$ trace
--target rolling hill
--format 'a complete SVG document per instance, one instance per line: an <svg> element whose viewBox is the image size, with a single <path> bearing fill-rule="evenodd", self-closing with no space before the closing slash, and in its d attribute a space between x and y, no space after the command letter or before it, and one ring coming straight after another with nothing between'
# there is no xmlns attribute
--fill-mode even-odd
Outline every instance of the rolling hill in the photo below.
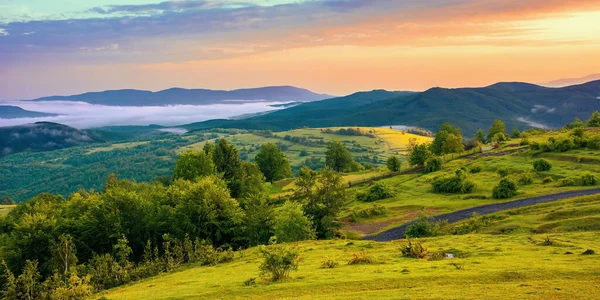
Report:
<svg viewBox="0 0 600 300"><path fill-rule="evenodd" d="M584 84L560 88L549 88L527 83L513 82L500 83L480 88L461 88L457 89L435 88L419 93L405 93L378 91L359 93L348 96L304 104L268 114L242 120L216 120L186 125L187 129L205 129L218 127L284 130L306 126L311 127L350 126L375 126L406 125L422 127L434 131L444 122L449 121L461 127L466 134L472 134L479 128L488 128L494 119L503 119L509 127L516 126L524 127L543 126L551 128L561 126L577 117L584 119L588 118L594 110L600 109L600 81L593 81Z"/></svg>
<svg viewBox="0 0 600 300"><path fill-rule="evenodd" d="M56 116L56 114L43 113L25 110L21 108L16 106L0 105L0 118L6 119L25 118L43 117Z"/></svg>
<svg viewBox="0 0 600 300"><path fill-rule="evenodd" d="M296 102L307 102L333 98L330 95L314 93L308 90L289 86L275 86L271 87L267 87L247 89L241 89L229 91L222 90L192 89L173 88L156 92L130 89L124 90L114 90L99 92L93 92L69 96L52 96L35 99L34 101L79 101L94 104L116 106L150 106L181 105L197 105L216 104L228 100L261 101Z"/></svg>

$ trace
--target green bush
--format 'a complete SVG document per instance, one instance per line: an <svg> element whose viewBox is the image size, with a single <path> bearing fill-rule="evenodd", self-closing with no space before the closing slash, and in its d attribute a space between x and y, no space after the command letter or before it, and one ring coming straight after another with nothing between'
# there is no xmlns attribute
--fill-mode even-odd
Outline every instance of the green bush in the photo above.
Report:
<svg viewBox="0 0 600 300"><path fill-rule="evenodd" d="M534 170L538 172L550 171L552 169L552 165L546 160L544 159L540 159L533 162L533 164Z"/></svg>
<svg viewBox="0 0 600 300"><path fill-rule="evenodd" d="M401 167L401 160L396 156L392 156L390 157L389 157L386 163L387 167L388 168L390 172L396 172L400 171Z"/></svg>
<svg viewBox="0 0 600 300"><path fill-rule="evenodd" d="M373 264L377 262L376 260L369 256L367 254L365 250L361 250L361 252L353 254L353 258L348 262L348 265L365 264Z"/></svg>
<svg viewBox="0 0 600 300"><path fill-rule="evenodd" d="M499 168L498 167L497 171L496 171L499 176L503 177L507 177L509 174L510 173L508 169L503 167Z"/></svg>
<svg viewBox="0 0 600 300"><path fill-rule="evenodd" d="M419 220L408 226L405 232L405 237L412 238L429 237L442 235L448 223L447 221L436 222L432 221L426 216L420 216Z"/></svg>
<svg viewBox="0 0 600 300"><path fill-rule="evenodd" d="M405 247L404 247L400 249L401 252L404 257L414 258L418 259L422 259L426 258L429 254L429 251L419 242L415 242L413 243L409 238L408 243Z"/></svg>
<svg viewBox="0 0 600 300"><path fill-rule="evenodd" d="M368 208L360 210L352 210L350 214L349 219L351 222L355 222L359 219L368 219L377 216L381 216L386 215L388 209L384 206L376 204L374 204L373 207Z"/></svg>
<svg viewBox="0 0 600 300"><path fill-rule="evenodd" d="M587 173L581 176L581 182L583 186L594 186L598 185L599 182L598 177L590 173Z"/></svg>
<svg viewBox="0 0 600 300"><path fill-rule="evenodd" d="M530 145L530 143L528 139L527 138L523 138L520 142L520 146L525 146Z"/></svg>
<svg viewBox="0 0 600 300"><path fill-rule="evenodd" d="M577 184L575 179L571 178L561 178L560 180L559 178L558 185L561 187L565 187L576 186Z"/></svg>
<svg viewBox="0 0 600 300"><path fill-rule="evenodd" d="M503 178L496 187L494 187L492 195L494 199L505 199L510 198L516 195L517 189L517 184L512 180L508 178Z"/></svg>
<svg viewBox="0 0 600 300"><path fill-rule="evenodd" d="M529 185L533 184L535 177L536 176L532 173L530 172L526 172L517 176L517 181L520 186Z"/></svg>
<svg viewBox="0 0 600 300"><path fill-rule="evenodd" d="M482 170L482 166L480 165L473 165L472 167L471 165L470 172L473 174L480 173Z"/></svg>
<svg viewBox="0 0 600 300"><path fill-rule="evenodd" d="M553 178L550 176L548 176L544 178L542 182L544 183L542 184L546 184L554 182Z"/></svg>
<svg viewBox="0 0 600 300"><path fill-rule="evenodd" d="M437 193L447 193L464 194L471 193L475 187L475 184L467 178L467 174L461 169L456 171L455 176L446 176L435 179L432 184L433 186L433 191Z"/></svg>
<svg viewBox="0 0 600 300"><path fill-rule="evenodd" d="M267 278L272 281L279 281L288 278L291 271L297 270L299 261L299 250L290 246L278 245L271 245L269 246L261 246L259 249L260 254L263 256L264 260L259 268L263 277L271 276Z"/></svg>
<svg viewBox="0 0 600 300"><path fill-rule="evenodd" d="M371 202L379 200L391 198L395 196L395 192L385 184L380 182L378 182L369 188L367 192L362 191L356 194L356 199L363 202Z"/></svg>
<svg viewBox="0 0 600 300"><path fill-rule="evenodd" d="M325 256L321 262L321 264L320 268L325 269L331 269L336 267L340 264L338 262L332 259L328 256Z"/></svg>
<svg viewBox="0 0 600 300"><path fill-rule="evenodd" d="M425 173L432 173L441 170L443 166L443 163L441 159L437 157L432 157L434 158L429 158L426 162L425 169Z"/></svg>

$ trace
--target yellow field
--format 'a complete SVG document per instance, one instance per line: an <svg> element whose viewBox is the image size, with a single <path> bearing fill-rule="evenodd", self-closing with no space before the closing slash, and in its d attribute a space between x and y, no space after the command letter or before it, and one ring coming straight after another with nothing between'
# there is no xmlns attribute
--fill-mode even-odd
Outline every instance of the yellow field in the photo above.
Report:
<svg viewBox="0 0 600 300"><path fill-rule="evenodd" d="M15 207L17 206L15 205L0 205L0 216L7 214L9 211Z"/></svg>
<svg viewBox="0 0 600 300"><path fill-rule="evenodd" d="M388 152L402 154L408 150L409 142L411 139L415 139L418 144L427 143L431 142L433 139L430 137L426 137L412 134L408 133L403 133L402 131L388 128L364 128L370 130L375 130L377 136L385 140L388 147Z"/></svg>
<svg viewBox="0 0 600 300"><path fill-rule="evenodd" d="M147 141L143 141L145 142L131 142L127 143L113 144L109 146L105 147L100 147L94 148L87 152L86 154L90 154L98 152L109 151L117 149L121 149L132 148L140 145L144 145L150 143Z"/></svg>

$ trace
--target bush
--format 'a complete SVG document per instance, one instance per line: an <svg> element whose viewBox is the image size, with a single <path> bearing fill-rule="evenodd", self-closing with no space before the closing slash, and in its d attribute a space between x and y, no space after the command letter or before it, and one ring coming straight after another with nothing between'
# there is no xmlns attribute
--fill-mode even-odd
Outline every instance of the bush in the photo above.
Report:
<svg viewBox="0 0 600 300"><path fill-rule="evenodd" d="M309 152L305 150L302 150L299 154L300 157L304 157L309 155Z"/></svg>
<svg viewBox="0 0 600 300"><path fill-rule="evenodd" d="M560 180L559 178L558 185L561 187L566 187L575 186L577 185L576 180L575 180L572 178L561 178Z"/></svg>
<svg viewBox="0 0 600 300"><path fill-rule="evenodd" d="M325 269L331 269L336 267L340 264L338 262L332 259L328 256L325 256L321 262L321 264L320 268Z"/></svg>
<svg viewBox="0 0 600 300"><path fill-rule="evenodd" d="M368 219L377 216L381 216L386 215L387 211L387 208L381 205L375 204L374 203L373 207L361 210L353 210L351 213L349 218L351 222L356 222L360 218L364 219Z"/></svg>
<svg viewBox="0 0 600 300"><path fill-rule="evenodd" d="M419 242L417 242L413 243L409 238L408 243L408 244L404 247L400 249L403 256L412 258L423 259L427 257L429 253L429 251Z"/></svg>
<svg viewBox="0 0 600 300"><path fill-rule="evenodd" d="M434 236L442 235L445 228L448 223L447 221L437 222L432 221L425 216L421 216L418 221L408 226L405 232L405 236L409 238L431 237Z"/></svg>
<svg viewBox="0 0 600 300"><path fill-rule="evenodd" d="M527 185L533 184L534 180L535 177L533 173L529 172L525 172L525 173L519 175L517 179L518 184L522 186Z"/></svg>
<svg viewBox="0 0 600 300"><path fill-rule="evenodd" d="M516 195L517 189L517 184L512 180L508 178L503 178L496 187L494 187L492 195L494 199L505 199L510 198Z"/></svg>
<svg viewBox="0 0 600 300"><path fill-rule="evenodd" d="M356 196L357 200L364 202L371 202L384 199L391 198L395 196L395 192L383 183L378 182L371 186L367 192L359 192Z"/></svg>
<svg viewBox="0 0 600 300"><path fill-rule="evenodd" d="M595 251L591 249L588 249L581 254L583 255L594 255L595 253Z"/></svg>
<svg viewBox="0 0 600 300"><path fill-rule="evenodd" d="M348 265L363 264L371 264L376 263L376 260L366 254L365 250L361 250L361 252L353 254L353 258L348 262Z"/></svg>
<svg viewBox="0 0 600 300"><path fill-rule="evenodd" d="M530 143L528 139L527 138L523 138L520 142L520 146L525 146L530 145Z"/></svg>
<svg viewBox="0 0 600 300"><path fill-rule="evenodd" d="M598 177L590 173L588 173L581 176L581 182L583 186L594 186L598 185L599 179L598 181Z"/></svg>
<svg viewBox="0 0 600 300"><path fill-rule="evenodd" d="M473 213L472 217L464 221L454 225L452 227L449 231L450 234L457 235L469 234L477 231L483 228L488 227L492 222L503 219L502 217L491 215L493 216L481 216Z"/></svg>
<svg viewBox="0 0 600 300"><path fill-rule="evenodd" d="M401 167L401 160L396 156L392 156L388 158L386 165L390 172L396 172L400 171Z"/></svg>
<svg viewBox="0 0 600 300"><path fill-rule="evenodd" d="M429 158L426 162L425 169L425 173L432 173L438 171L442 169L443 163L441 159L437 157L432 157L434 158Z"/></svg>
<svg viewBox="0 0 600 300"><path fill-rule="evenodd" d="M502 177L507 177L509 174L510 173L508 169L503 167L498 169L497 170L497 174L501 176Z"/></svg>
<svg viewBox="0 0 600 300"><path fill-rule="evenodd" d="M462 194L471 193L475 187L475 184L467 178L467 174L461 169L457 170L455 176L447 176L438 178L433 181L433 191L437 193L460 193Z"/></svg>
<svg viewBox="0 0 600 300"><path fill-rule="evenodd" d="M274 244L269 246L261 246L259 250L264 259L263 263L259 267L262 276L270 276L269 280L274 281L282 280L288 278L291 271L297 270L299 261L299 249L287 246Z"/></svg>
<svg viewBox="0 0 600 300"><path fill-rule="evenodd" d="M472 167L471 165L470 172L473 174L480 173L482 170L482 166L480 165L473 165Z"/></svg>
<svg viewBox="0 0 600 300"><path fill-rule="evenodd" d="M544 178L542 182L544 183L542 184L546 184L554 182L553 178L550 176L548 176Z"/></svg>
<svg viewBox="0 0 600 300"><path fill-rule="evenodd" d="M538 172L550 171L552 169L552 165L546 160L544 159L540 159L533 162L533 164L534 170Z"/></svg>

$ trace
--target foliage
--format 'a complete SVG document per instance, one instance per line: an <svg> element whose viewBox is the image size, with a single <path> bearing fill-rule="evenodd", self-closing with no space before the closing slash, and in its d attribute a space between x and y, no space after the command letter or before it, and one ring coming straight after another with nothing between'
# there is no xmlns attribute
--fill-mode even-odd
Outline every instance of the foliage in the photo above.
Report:
<svg viewBox="0 0 600 300"><path fill-rule="evenodd" d="M15 203L15 201L11 198L7 196L4 196L0 197L0 205L14 205Z"/></svg>
<svg viewBox="0 0 600 300"><path fill-rule="evenodd" d="M581 182L583 186L594 186L598 185L599 181L598 177L595 175L591 173L586 173L581 176Z"/></svg>
<svg viewBox="0 0 600 300"><path fill-rule="evenodd" d="M563 187L576 186L577 184L576 180L573 178L566 177L568 178L563 178L559 179L558 184L559 186Z"/></svg>
<svg viewBox="0 0 600 300"><path fill-rule="evenodd" d="M530 141L526 138L522 138L519 144L521 146L525 146L530 145Z"/></svg>
<svg viewBox="0 0 600 300"><path fill-rule="evenodd" d="M460 169L456 171L454 176L446 176L440 177L434 180L432 184L433 186L433 191L437 193L451 193L464 194L471 193L475 187L475 183L468 179L468 177L464 170Z"/></svg>
<svg viewBox="0 0 600 300"><path fill-rule="evenodd" d="M470 173L474 174L481 173L482 169L483 169L482 166L477 164L478 165L472 165L470 168Z"/></svg>
<svg viewBox="0 0 600 300"><path fill-rule="evenodd" d="M364 249L359 252L360 253L355 253L354 252L353 257L349 262L348 260L348 265L367 264L373 264L377 262L376 260L368 255Z"/></svg>
<svg viewBox="0 0 600 300"><path fill-rule="evenodd" d="M481 144L485 144L486 142L485 134L483 130L484 129L479 129L475 134L473 139Z"/></svg>
<svg viewBox="0 0 600 300"><path fill-rule="evenodd" d="M328 145L326 153L326 166L337 172L341 172L345 171L349 169L353 161L350 153L344 145L339 141L334 141Z"/></svg>
<svg viewBox="0 0 600 300"><path fill-rule="evenodd" d="M390 172L396 172L400 171L401 167L401 160L396 156L392 156L388 158L386 163L387 167Z"/></svg>
<svg viewBox="0 0 600 300"><path fill-rule="evenodd" d="M542 180L543 185L544 184L546 184L554 182L554 179L550 176L548 176L546 177Z"/></svg>
<svg viewBox="0 0 600 300"><path fill-rule="evenodd" d="M438 157L432 157L427 160L425 166L425 170L424 168L425 173L431 173L439 171L442 169L443 165L442 159Z"/></svg>
<svg viewBox="0 0 600 300"><path fill-rule="evenodd" d="M434 140L430 146L431 152L436 155L441 155L443 154L460 152L464 150L464 146L462 142L463 139L462 134L459 128L447 122L442 124L440 128L435 135Z"/></svg>
<svg viewBox="0 0 600 300"><path fill-rule="evenodd" d="M521 174L520 173L517 177L517 180L518 184L522 186L529 185L533 184L535 177L535 176L533 173L529 172L525 172Z"/></svg>
<svg viewBox="0 0 600 300"><path fill-rule="evenodd" d="M600 127L600 114L597 110L595 111L594 111L586 123L587 127Z"/></svg>
<svg viewBox="0 0 600 300"><path fill-rule="evenodd" d="M325 269L331 269L335 268L340 265L339 264L338 262L332 259L328 256L325 256L321 262L321 264L320 268Z"/></svg>
<svg viewBox="0 0 600 300"><path fill-rule="evenodd" d="M241 161L239 157L238 150L225 139L221 139L212 149L211 154L215 165L218 172L223 174L224 178L228 181L230 181L235 178L238 173L241 166Z"/></svg>
<svg viewBox="0 0 600 300"><path fill-rule="evenodd" d="M568 129L572 129L581 128L586 126L583 121L580 120L579 117L575 117L575 120L572 122L565 125L565 128Z"/></svg>
<svg viewBox="0 0 600 300"><path fill-rule="evenodd" d="M408 239L408 244L402 248L400 249L403 256L406 257L420 259L428 258L426 257L429 255L429 251L419 242L414 242L410 239Z"/></svg>
<svg viewBox="0 0 600 300"><path fill-rule="evenodd" d="M173 171L173 179L183 179L192 181L199 177L209 176L214 175L216 170L213 162L211 153L206 153L203 151L196 152L190 150L180 155Z"/></svg>
<svg viewBox="0 0 600 300"><path fill-rule="evenodd" d="M291 176L291 169L290 164L285 155L277 146L271 143L268 143L263 145L260 151L256 156L255 160L265 177L268 182L272 182L286 178Z"/></svg>
<svg viewBox="0 0 600 300"><path fill-rule="evenodd" d="M269 246L261 246L259 250L264 259L259 268L262 276L270 276L268 279L274 282L289 278L290 272L298 269L300 252L298 248L284 245L273 244Z"/></svg>
<svg viewBox="0 0 600 300"><path fill-rule="evenodd" d="M514 138L519 138L521 137L521 133L517 126L513 127L512 131L511 132L511 136L509 137Z"/></svg>
<svg viewBox="0 0 600 300"><path fill-rule="evenodd" d="M436 222L423 215L418 220L407 227L405 234L406 237L410 238L431 237L440 235L444 233L445 228L447 225L447 221Z"/></svg>
<svg viewBox="0 0 600 300"><path fill-rule="evenodd" d="M376 204L373 204L373 206L365 209L357 210L352 210L349 219L351 222L355 222L359 220L360 219L367 219L378 216L382 216L386 215L388 209L384 206Z"/></svg>
<svg viewBox="0 0 600 300"><path fill-rule="evenodd" d="M495 120L491 126L488 131L487 140L490 141L496 141L498 142L505 141L507 136L505 123L500 120Z"/></svg>
<svg viewBox="0 0 600 300"><path fill-rule="evenodd" d="M379 200L386 199L394 197L396 193L389 187L385 184L381 182L377 182L369 188L367 192L359 192L356 196L357 200L365 202L371 202Z"/></svg>
<svg viewBox="0 0 600 300"><path fill-rule="evenodd" d="M540 159L533 162L533 164L534 170L538 172L550 171L552 169L552 165L546 160L544 159Z"/></svg>
<svg viewBox="0 0 600 300"><path fill-rule="evenodd" d="M254 246L263 244L267 244L270 238L275 235L274 225L275 221L275 212L273 208L269 203L267 198L260 195L255 195L250 197L243 202L245 213L242 222L249 245Z"/></svg>
<svg viewBox="0 0 600 300"><path fill-rule="evenodd" d="M412 166L423 167L426 163L427 160L431 157L431 153L428 146L425 144L417 144L412 147L409 152L409 164Z"/></svg>
<svg viewBox="0 0 600 300"><path fill-rule="evenodd" d="M517 192L517 183L515 182L511 179L505 177L501 179L498 185L494 187L492 195L494 199L505 199L513 197Z"/></svg>
<svg viewBox="0 0 600 300"><path fill-rule="evenodd" d="M315 232L311 220L305 216L301 204L287 201L275 217L274 226L274 231L278 241L281 242L293 242L312 239L315 239Z"/></svg>

